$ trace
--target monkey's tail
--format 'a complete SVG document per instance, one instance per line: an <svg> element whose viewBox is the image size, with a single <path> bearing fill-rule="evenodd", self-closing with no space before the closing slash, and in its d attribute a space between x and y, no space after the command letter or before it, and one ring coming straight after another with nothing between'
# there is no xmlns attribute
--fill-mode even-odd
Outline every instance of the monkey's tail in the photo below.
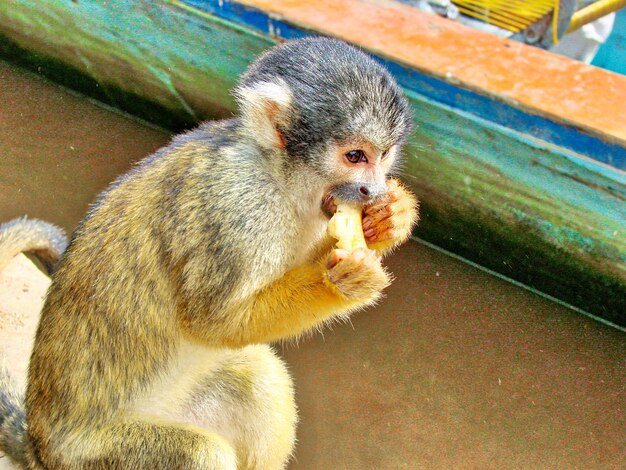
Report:
<svg viewBox="0 0 626 470"><path fill-rule="evenodd" d="M25 454L26 436L26 421L25 410L22 398L17 393L3 364L0 368L0 450L5 453L8 457L23 468L27 467L27 462Z"/></svg>
<svg viewBox="0 0 626 470"><path fill-rule="evenodd" d="M0 271L2 271L12 258L22 252L30 253L39 259L49 275L53 272L57 263L68 244L67 237L62 229L52 224L35 219L28 219L22 216L0 225Z"/></svg>

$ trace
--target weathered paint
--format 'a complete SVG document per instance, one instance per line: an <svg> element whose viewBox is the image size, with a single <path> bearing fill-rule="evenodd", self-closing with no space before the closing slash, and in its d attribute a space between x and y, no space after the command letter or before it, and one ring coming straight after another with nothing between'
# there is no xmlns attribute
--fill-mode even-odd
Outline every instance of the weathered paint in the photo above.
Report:
<svg viewBox="0 0 626 470"><path fill-rule="evenodd" d="M116 88L130 95L146 98L171 111L192 123L217 113L224 114L235 106L230 91L236 77L244 70L252 57L257 55L275 42L270 39L212 17L209 23L204 15L171 5L147 1L135 2L127 0L104 2L92 1L17 0L9 2L0 2L0 31L9 39L23 48L57 60L90 77L103 88L103 94L115 105L118 99L107 91Z"/></svg>
<svg viewBox="0 0 626 470"><path fill-rule="evenodd" d="M409 146L406 176L422 198L424 211L418 235L619 324L626 324L626 212L626 173L593 160L594 156L617 165L624 152L624 118L613 102L610 114L606 96L616 99L621 93L612 74L604 75L608 95L602 95L593 83L601 73L592 68L582 69L559 57L552 70L565 75L576 69L580 86L598 94L603 115L588 100L564 108L562 117L551 107L560 96L547 83L540 83L530 63L552 57L527 47L496 40L490 53L491 61L512 60L522 74L519 86L497 74L477 58L475 65L462 67L451 77L446 70L456 60L467 60L465 48L446 49L442 44L459 36L458 26L429 17L414 26L419 31L410 37L403 22L400 36L406 50L393 41L388 50L377 34L351 36L355 21L342 17L342 28L328 32L362 44L377 52L406 88L415 112L417 128ZM174 0L158 3L126 0L94 1L13 0L12 4L0 3L0 30L5 38L4 51L29 50L27 60L33 67L40 63L58 77L61 64L84 79L85 89L118 106L135 111L136 98L155 103L160 110L176 116L176 122L193 122L216 113L227 114L234 104L228 91L251 60L281 37L311 34L305 27L320 20L320 14L298 21L229 3L216 4L228 8L232 17L218 17ZM379 18L406 14L402 7L373 4L387 12ZM358 16L362 26L373 23L368 6ZM252 30L244 25L266 21L268 35L259 26ZM483 60L487 51L487 38L479 36ZM337 4L339 16L351 10L342 2ZM337 18L327 13L325 27L336 24ZM297 2L275 2L274 7L295 6ZM500 75L512 65L499 64ZM449 64L439 54L450 53ZM232 22L236 14L245 19ZM425 64L432 58L432 71ZM412 66L407 56L415 55ZM604 120L612 121L603 130ZM488 88L499 84L499 91Z"/></svg>
<svg viewBox="0 0 626 470"><path fill-rule="evenodd" d="M626 287L626 186L623 173L610 167L598 165L566 151L452 108L435 103L419 95L408 93L418 124L408 149L405 176L421 197L423 218L416 234L483 265L620 324L624 323Z"/></svg>

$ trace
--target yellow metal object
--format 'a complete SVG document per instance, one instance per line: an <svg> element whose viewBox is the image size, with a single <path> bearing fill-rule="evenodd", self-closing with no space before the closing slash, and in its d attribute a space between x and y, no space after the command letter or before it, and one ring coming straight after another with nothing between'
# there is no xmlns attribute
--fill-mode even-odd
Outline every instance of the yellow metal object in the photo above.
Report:
<svg viewBox="0 0 626 470"><path fill-rule="evenodd" d="M589 23L618 10L626 6L626 0L600 0L578 11L573 15L567 30L568 33L576 30Z"/></svg>
<svg viewBox="0 0 626 470"><path fill-rule="evenodd" d="M558 17L558 0L458 0L452 1L458 7L460 12L464 14L516 33L526 28L554 10L556 14L553 16Z"/></svg>
<svg viewBox="0 0 626 470"><path fill-rule="evenodd" d="M553 44L557 45L558 41L558 33L559 11L559 0L555 0L554 5L554 10L552 18L552 36Z"/></svg>

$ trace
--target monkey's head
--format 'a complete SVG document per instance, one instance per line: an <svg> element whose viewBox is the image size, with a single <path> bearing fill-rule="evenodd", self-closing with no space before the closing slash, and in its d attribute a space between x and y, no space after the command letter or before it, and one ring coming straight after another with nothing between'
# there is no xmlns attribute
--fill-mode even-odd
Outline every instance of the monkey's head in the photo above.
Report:
<svg viewBox="0 0 626 470"><path fill-rule="evenodd" d="M340 41L326 38L307 38L289 42L273 48L260 57L243 76L235 92L241 108L242 120L259 145L267 151L277 152L290 161L305 165L322 178L329 193L340 199L356 202L367 202L386 194L386 177L398 163L400 148L410 128L412 120L407 101L395 81L386 69L362 52Z"/></svg>

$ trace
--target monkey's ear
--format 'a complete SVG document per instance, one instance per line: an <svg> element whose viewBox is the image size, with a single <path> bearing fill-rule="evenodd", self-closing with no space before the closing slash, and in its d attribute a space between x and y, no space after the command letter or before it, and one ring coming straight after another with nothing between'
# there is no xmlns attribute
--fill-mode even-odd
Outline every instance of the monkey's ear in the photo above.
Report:
<svg viewBox="0 0 626 470"><path fill-rule="evenodd" d="M289 125L291 110L292 97L291 90L285 82L279 79L272 82L259 82L237 88L234 93L239 104L244 125L252 132L261 146L271 149L284 148L286 143L281 129L285 128Z"/></svg>

